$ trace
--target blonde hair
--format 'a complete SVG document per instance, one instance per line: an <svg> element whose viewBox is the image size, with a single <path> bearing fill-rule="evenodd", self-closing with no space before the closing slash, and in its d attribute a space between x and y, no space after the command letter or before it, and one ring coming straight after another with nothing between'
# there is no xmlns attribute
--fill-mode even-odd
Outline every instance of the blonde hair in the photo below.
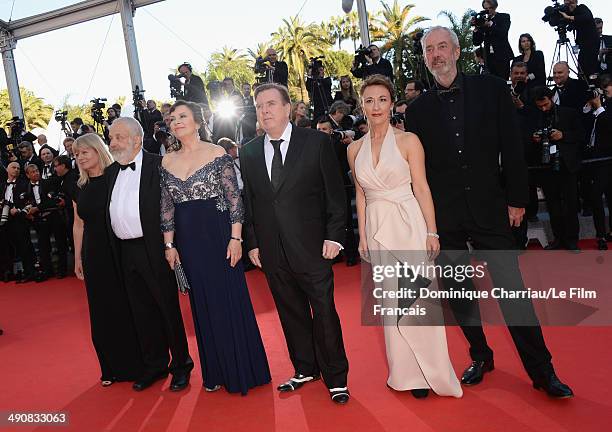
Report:
<svg viewBox="0 0 612 432"><path fill-rule="evenodd" d="M73 145L73 153L76 155L81 148L89 148L94 150L98 155L100 167L102 171L107 167L113 163L113 159L106 145L100 136L93 133L89 133L77 138ZM80 168L80 174L77 184L82 189L89 181L89 176L86 170Z"/></svg>

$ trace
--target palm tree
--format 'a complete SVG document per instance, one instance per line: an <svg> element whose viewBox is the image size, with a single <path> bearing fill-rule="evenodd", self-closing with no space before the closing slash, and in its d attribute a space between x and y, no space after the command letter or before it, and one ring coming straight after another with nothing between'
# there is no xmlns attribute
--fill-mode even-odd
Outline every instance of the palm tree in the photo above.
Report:
<svg viewBox="0 0 612 432"><path fill-rule="evenodd" d="M334 16L329 18L329 20L321 23L320 26L322 33L329 36L330 40L332 43L337 41L338 45L338 50L341 50L341 45L342 41L348 38L348 31L347 24L344 17L340 16Z"/></svg>
<svg viewBox="0 0 612 432"><path fill-rule="evenodd" d="M266 53L271 44L269 43L271 42L261 42L263 43L258 43L255 48L256 49L252 49L248 48L247 51L248 55L250 56L253 63L257 60L258 56L262 58L266 57Z"/></svg>
<svg viewBox="0 0 612 432"><path fill-rule="evenodd" d="M20 87L20 93L26 128L26 131L37 127L46 128L53 113L53 106L45 104L43 99L38 97L31 91L24 88ZM10 109L10 103L8 91L5 89L0 92L0 124L4 125L8 123L13 116Z"/></svg>
<svg viewBox="0 0 612 432"><path fill-rule="evenodd" d="M475 64L472 53L474 48L472 40L473 31L471 25L471 21L473 10L468 9L460 19L450 11L443 11L438 14L439 17L442 16L448 19L452 29L458 36L461 52L459 62L459 69L466 73L471 73L475 72Z"/></svg>
<svg viewBox="0 0 612 432"><path fill-rule="evenodd" d="M281 58L287 63L289 71L289 86L292 91L292 87L298 91L302 100L307 100L307 94L305 82L306 65L310 58L322 55L329 46L333 44L317 25L313 24L305 25L297 16L289 19L283 19L284 26L280 27L276 32L272 33L272 42L277 50Z"/></svg>
<svg viewBox="0 0 612 432"><path fill-rule="evenodd" d="M244 83L252 83L254 80L254 75L252 62L247 55L240 50L225 46L221 50L212 53L207 67L206 76L207 81L214 80L222 80L226 77L231 77L238 86Z"/></svg>
<svg viewBox="0 0 612 432"><path fill-rule="evenodd" d="M349 39L353 42L354 50L358 49L357 48L357 43L360 39L361 35L359 24L358 14L357 11L353 11L348 14L346 14L344 18L345 22L345 26L347 34L347 39Z"/></svg>
<svg viewBox="0 0 612 432"><path fill-rule="evenodd" d="M409 51L412 46L411 38L419 29L413 27L417 24L429 19L421 16L410 17L410 12L416 5L410 4L400 8L398 0L394 0L392 7L382 1L381 2L383 8L381 15L376 17L372 18L373 27L372 34L373 40L384 41L382 48L382 52L392 51L394 75L396 78L396 85L403 89L406 79L403 58L405 51Z"/></svg>

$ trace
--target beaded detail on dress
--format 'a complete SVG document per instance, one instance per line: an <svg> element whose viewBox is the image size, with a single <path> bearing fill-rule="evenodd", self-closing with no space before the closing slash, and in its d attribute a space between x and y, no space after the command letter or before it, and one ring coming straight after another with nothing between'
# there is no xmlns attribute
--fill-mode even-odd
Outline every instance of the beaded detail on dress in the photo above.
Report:
<svg viewBox="0 0 612 432"><path fill-rule="evenodd" d="M201 167L184 181L171 173L160 165L161 200L161 226L162 232L174 231L174 208L175 204L196 200L204 200L216 198L217 202L216 206L219 211L229 211L230 223L242 223L244 219L244 208L234 168L234 162L230 155L226 154L216 158Z"/></svg>

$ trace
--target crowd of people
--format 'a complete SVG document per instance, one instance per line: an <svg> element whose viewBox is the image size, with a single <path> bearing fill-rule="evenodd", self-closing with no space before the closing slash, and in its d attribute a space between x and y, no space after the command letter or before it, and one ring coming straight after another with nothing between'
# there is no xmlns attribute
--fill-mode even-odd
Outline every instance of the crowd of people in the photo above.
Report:
<svg viewBox="0 0 612 432"><path fill-rule="evenodd" d="M425 65L436 83L428 89L420 80L409 80L399 101L396 97L391 66L374 44L364 53L367 62L356 61L351 74L362 81L358 93L350 76L341 76L334 98L322 64L313 62L307 83L312 109L303 101L290 101L285 66L271 49L259 64L268 82L236 89L231 77L206 89L187 62L178 67L184 87L176 104L157 107L155 101L142 101L134 117L122 116L120 105L109 107L101 135L80 119L72 119L74 135L64 138L62 155L46 144L44 135L37 136L38 156L31 141L23 140L7 150L1 172L0 275L20 283L67 277L70 251L74 254L74 271L87 287L93 343L99 358L103 387L118 381L134 381L133 390L142 391L172 372L171 391L186 389L193 367L178 301L178 289L189 294L205 390L247 393L250 388L271 382L267 357L248 292L244 271L256 267L264 272L276 304L295 374L277 389L288 393L322 377L332 401L343 405L349 400L347 359L334 298L332 264L343 257L348 267L365 260L383 264L383 251L426 251L430 260L443 259L444 250L465 251L452 259L453 265L469 261L467 240L473 249L516 250L527 246L527 224L538 217L537 187L543 189L555 239L546 248L578 251L578 212L592 211L600 250L612 237L606 225L603 196L612 197L612 177L608 174L612 152L612 112L606 110L612 97L610 39L586 6L565 0L564 18L574 23L581 52L579 77L570 78L571 65L562 61L553 66L554 88L546 87L545 57L529 34L521 34L516 58L508 41L509 15L497 12L497 0L484 0L486 19L475 26L476 57L482 61L481 74L467 75L458 70L460 48L457 35L445 27L432 27L421 39ZM431 390L440 395L462 397L461 385L478 384L494 367L493 352L486 342L476 300L456 299L449 303L470 345L471 363L458 380L450 362L443 326L385 325L390 388L425 398ZM535 388L545 390L551 397L572 397L572 390L557 377L531 302L499 302L503 312L529 318L531 325L508 325L520 358ZM516 291L525 290L516 258L488 263L493 282ZM440 279L437 283L474 289L470 281ZM592 60L590 28L599 33L595 64ZM237 113L222 115L221 99L229 100ZM351 202L356 201L357 227Z"/></svg>

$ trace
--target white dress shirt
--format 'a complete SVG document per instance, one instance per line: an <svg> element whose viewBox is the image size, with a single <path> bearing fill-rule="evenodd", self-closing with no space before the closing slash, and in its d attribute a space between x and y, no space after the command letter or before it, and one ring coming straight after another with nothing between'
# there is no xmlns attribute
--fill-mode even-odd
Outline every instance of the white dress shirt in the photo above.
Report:
<svg viewBox="0 0 612 432"><path fill-rule="evenodd" d="M135 171L129 167L119 171L112 193L109 211L110 211L111 223L113 231L118 238L123 240L132 239L143 237L143 232L140 218L139 203L139 194L141 173L142 169L143 154L142 149L132 162L135 162Z"/></svg>
<svg viewBox="0 0 612 432"><path fill-rule="evenodd" d="M293 126L290 121L279 139L283 140L280 146L280 150L282 158L283 166L286 159L287 152L290 144L291 135ZM264 138L264 153L266 166L268 174L271 180L271 174L272 162L274 154L274 148L270 141L271 139L267 133ZM339 246L341 251L344 247L339 243L331 240L326 240Z"/></svg>
<svg viewBox="0 0 612 432"><path fill-rule="evenodd" d="M8 184L13 182L11 180L7 180L7 186L6 186L4 198L6 202L13 202L13 192L15 185L16 184Z"/></svg>
<svg viewBox="0 0 612 432"><path fill-rule="evenodd" d="M241 159L237 158L233 160L235 173L237 178L238 186L239 190L242 191L244 186L243 181L241 175L240 160Z"/></svg>
<svg viewBox="0 0 612 432"><path fill-rule="evenodd" d="M35 201L37 205L41 203L40 190L40 182L35 183L37 184L31 183L31 185L32 189L35 200Z"/></svg>

